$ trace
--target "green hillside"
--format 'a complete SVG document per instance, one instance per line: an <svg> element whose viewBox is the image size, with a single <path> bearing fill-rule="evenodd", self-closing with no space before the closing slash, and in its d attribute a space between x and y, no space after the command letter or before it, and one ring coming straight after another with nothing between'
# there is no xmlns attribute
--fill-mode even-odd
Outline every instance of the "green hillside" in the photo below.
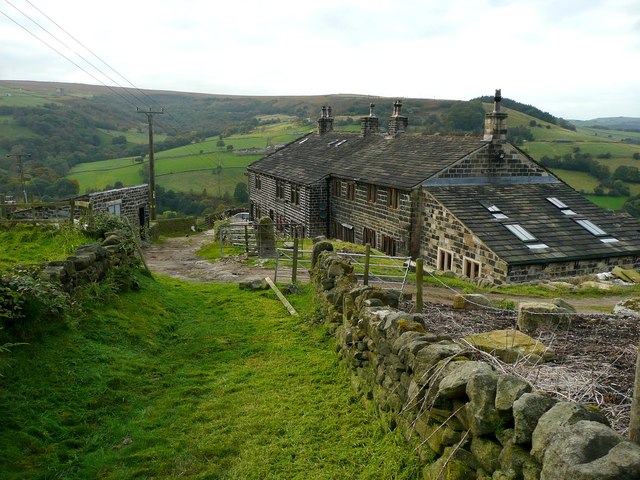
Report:
<svg viewBox="0 0 640 480"><path fill-rule="evenodd" d="M273 292L251 292L238 289L237 285L206 282L184 282L163 277L140 277L140 290L114 295L110 285L93 286L69 318L49 320L21 338L27 343L13 347L9 353L0 352L0 410L0 476L3 480L34 479L174 479L179 478L226 479L336 479L357 478L410 480L421 475L416 453L408 447L399 429L391 431L374 409L356 400L347 372L338 364L333 337L322 327L310 322L313 303L309 287L302 287L303 293L288 297L301 316L291 318ZM4 330L0 343L13 340Z"/></svg>
<svg viewBox="0 0 640 480"><path fill-rule="evenodd" d="M269 147L290 142L306 133L295 123L280 123L262 127L248 134L240 134L224 137L223 145L217 145L221 142L219 137L210 138L197 143L160 152L155 155L156 184L167 190L186 193L201 193L206 190L207 195L217 197L232 195L237 184L246 182L246 166L262 157ZM81 192L100 190L119 182L125 186L134 185L149 180L144 171L148 171L148 159L141 164L138 157L121 158L80 164L72 168L66 178L79 182Z"/></svg>
<svg viewBox="0 0 640 480"><path fill-rule="evenodd" d="M52 200L121 183L128 186L146 180L143 165L136 161L147 152L147 118L136 112L136 107L166 110L153 118L158 184L164 188L180 192L224 196L224 192L231 194L237 183L244 180L243 167L265 152L266 147L285 143L313 129L322 105L332 105L336 130L359 131L359 117L369 113L369 103L374 102L383 127L395 99L357 95L294 96L272 97L216 95L159 91L135 91L87 85L38 82L0 81L0 193L20 196L18 161L3 154L11 152L26 152L32 155L24 162L27 193L38 199ZM614 130L613 125L633 126L636 119L617 118L600 123L578 122L577 127L535 107L504 98L503 107L507 111L510 139L537 160L556 171L577 190L620 197L640 193L640 182L635 172L640 164L640 132L636 130ZM403 113L409 117L409 130L413 133L481 133L484 112L491 108L490 96L470 101L403 98ZM576 157L570 166L563 159L568 156ZM222 137L225 146L217 145ZM227 156L229 144L234 148Z"/></svg>

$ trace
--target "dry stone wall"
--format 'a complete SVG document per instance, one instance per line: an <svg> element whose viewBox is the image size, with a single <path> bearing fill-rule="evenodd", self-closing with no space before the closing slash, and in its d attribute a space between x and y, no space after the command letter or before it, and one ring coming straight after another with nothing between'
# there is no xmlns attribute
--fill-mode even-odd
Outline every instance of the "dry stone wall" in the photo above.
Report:
<svg viewBox="0 0 640 480"><path fill-rule="evenodd" d="M48 262L42 270L41 277L48 281L61 284L67 291L81 285L102 280L111 268L131 262L135 262L135 252L126 246L130 244L122 235L116 232L106 234L103 241L82 246L77 249L74 255L70 256L65 260Z"/></svg>
<svg viewBox="0 0 640 480"><path fill-rule="evenodd" d="M521 479L566 480L640 479L640 446L626 440L609 427L603 414L588 405L559 401L538 393L531 385L519 377L498 372L489 364L475 358L464 343L429 332L428 319L397 310L399 293L357 285L352 266L329 251L319 253L312 274L312 280L327 321L337 338L336 349L352 370L354 382L363 398L374 403L392 428L401 428L412 448L416 448L424 464L423 478L429 480L443 479L454 480L480 479L507 480Z"/></svg>

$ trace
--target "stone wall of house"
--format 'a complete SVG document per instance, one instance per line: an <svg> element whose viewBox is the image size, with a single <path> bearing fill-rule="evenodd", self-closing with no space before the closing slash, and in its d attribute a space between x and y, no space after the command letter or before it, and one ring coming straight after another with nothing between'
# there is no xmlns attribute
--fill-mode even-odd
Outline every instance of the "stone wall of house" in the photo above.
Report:
<svg viewBox="0 0 640 480"><path fill-rule="evenodd" d="M529 159L513 146L507 144L502 148L497 148L492 145L488 145L473 153L467 156L444 171L436 177L440 178L496 177L527 176L540 176L547 177L551 175L537 164Z"/></svg>
<svg viewBox="0 0 640 480"><path fill-rule="evenodd" d="M304 236L311 237L319 235L326 235L326 220L319 219L323 198L326 203L326 194L323 195L321 184L315 184L310 186L298 184L282 180L283 192L282 198L277 198L277 186L278 180L274 177L249 171L248 176L249 193L251 213L253 219L269 216L276 226L293 224L300 225L304 228ZM292 188L297 188L299 193L297 205L292 199ZM257 188L256 178L259 179L260 188ZM290 227L281 227L289 232Z"/></svg>
<svg viewBox="0 0 640 480"><path fill-rule="evenodd" d="M424 210L420 251L420 256L425 259L425 264L437 269L438 247L453 253L451 271L462 276L465 257L476 262L480 263L480 277L489 279L494 283L499 284L507 281L508 268L507 264L482 242L460 221L455 217L424 188L422 192L423 197L422 202Z"/></svg>
<svg viewBox="0 0 640 480"><path fill-rule="evenodd" d="M640 478L640 446L627 440L612 430L601 412L587 405L556 400L535 391L532 385L517 376L496 371L489 363L477 360L463 342L429 332L429 319L397 310L399 293L357 285L352 267L330 251L318 254L312 274L312 281L329 325L335 333L337 341L336 349L352 371L353 384L364 400L372 402L391 429L400 428L408 442L407 447L415 450L424 464L422 478L429 480L443 479L454 480L534 480L603 480Z"/></svg>
<svg viewBox="0 0 640 480"><path fill-rule="evenodd" d="M333 222L353 227L355 243L362 244L366 243L363 238L363 226L375 231L375 242L372 242L372 247L383 250L383 235L395 240L397 255L408 255L411 247L410 238L412 227L412 216L411 211L412 203L410 191L398 190L398 203L397 208L389 207L389 188L377 186L375 203L368 201L368 184L340 180L340 191L339 197L334 190L337 186L336 179L331 180L331 211L332 229L330 233L330 237L339 238L333 227ZM355 194L354 199L348 199L347 192L349 182L355 186Z"/></svg>
<svg viewBox="0 0 640 480"><path fill-rule="evenodd" d="M88 194L81 199L89 201L94 212L109 212L109 207L118 204L120 205L120 217L128 219L132 227L145 227L149 225L149 188L147 184L136 186L110 190Z"/></svg>
<svg viewBox="0 0 640 480"><path fill-rule="evenodd" d="M546 280L570 277L582 276L597 273L611 271L616 265L627 269L640 270L640 257L636 256L624 256L622 257L612 257L601 259L590 259L555 263L531 265L518 265L509 267L507 277L507 281L511 283L516 283L529 282L537 280Z"/></svg>

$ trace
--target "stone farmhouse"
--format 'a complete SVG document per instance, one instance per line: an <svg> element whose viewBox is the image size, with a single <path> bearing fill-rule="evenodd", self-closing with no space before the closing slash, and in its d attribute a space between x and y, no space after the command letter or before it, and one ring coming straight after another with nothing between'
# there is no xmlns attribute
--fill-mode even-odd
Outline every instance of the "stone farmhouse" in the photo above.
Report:
<svg viewBox="0 0 640 480"><path fill-rule="evenodd" d="M486 114L483 137L433 135L425 136L406 134L408 119L401 113L401 101L396 101L386 132L382 133L372 104L369 116L361 118L361 133L334 132L331 107L323 107L317 130L248 166L251 218L270 216L282 230L293 224L301 226L306 236L326 236L372 246L390 255L410 255L441 271L451 271L471 279L484 278L499 284L566 277L610 270L617 265L633 268L640 267L640 225L629 215L604 210L592 204L521 150L507 142L507 114L500 111L501 94L497 89L492 113Z"/></svg>

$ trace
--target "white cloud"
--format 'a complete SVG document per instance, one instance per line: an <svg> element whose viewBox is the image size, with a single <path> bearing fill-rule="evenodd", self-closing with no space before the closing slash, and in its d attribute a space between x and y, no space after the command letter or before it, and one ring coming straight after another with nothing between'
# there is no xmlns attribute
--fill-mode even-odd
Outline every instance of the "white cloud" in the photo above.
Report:
<svg viewBox="0 0 640 480"><path fill-rule="evenodd" d="M494 88L502 88L504 96L535 105L567 119L618 115L639 116L640 6L634 0L479 0L407 0L399 3L380 0L326 0L319 2L245 0L217 3L201 0L157 0L90 2L79 0L10 0L13 4L70 44L74 43L35 9L35 5L140 88L236 94L300 94L355 93L403 97L466 99L492 93ZM0 78L98 83L86 74L0 15ZM26 19L7 3L2 3L0 10L46 40L106 83L113 84ZM91 55L74 44L73 49L90 59Z"/></svg>

